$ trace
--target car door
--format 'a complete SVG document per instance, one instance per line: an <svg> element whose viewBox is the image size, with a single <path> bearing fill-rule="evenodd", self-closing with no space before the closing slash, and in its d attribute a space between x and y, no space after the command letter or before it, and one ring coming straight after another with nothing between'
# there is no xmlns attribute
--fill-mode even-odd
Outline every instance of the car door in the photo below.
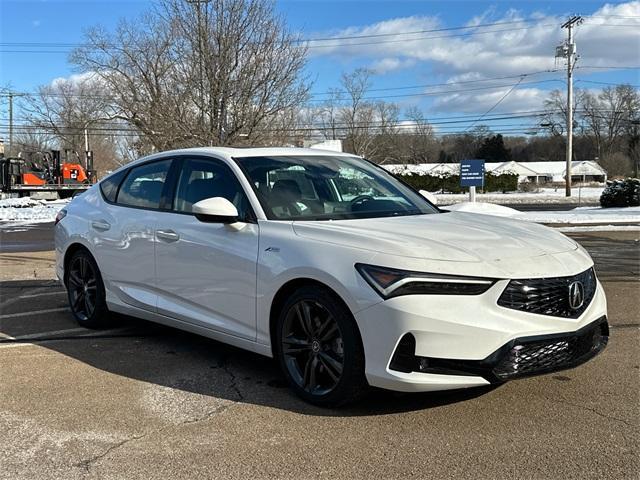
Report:
<svg viewBox="0 0 640 480"><path fill-rule="evenodd" d="M172 160L165 159L150 162L130 168L119 185L106 196L103 208L91 212L90 223L91 241L95 246L94 251L108 291L116 295L121 302L140 308L152 311L156 310L157 296L155 289L155 229L164 191L168 186L166 181Z"/></svg>
<svg viewBox="0 0 640 480"><path fill-rule="evenodd" d="M223 161L206 157L195 157L180 159L171 213L162 213L156 228L156 280L158 295L157 309L158 313L239 337L254 340L256 336L255 302L256 288L256 270L258 250L259 231L245 193L234 173ZM192 204L210 197L223 197L235 204L242 221L233 225L201 222L192 213Z"/></svg>

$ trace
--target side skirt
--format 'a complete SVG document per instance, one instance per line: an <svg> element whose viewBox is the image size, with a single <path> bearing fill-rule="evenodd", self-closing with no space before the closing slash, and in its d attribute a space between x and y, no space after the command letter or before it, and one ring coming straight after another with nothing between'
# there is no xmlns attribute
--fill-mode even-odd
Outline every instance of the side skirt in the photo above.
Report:
<svg viewBox="0 0 640 480"><path fill-rule="evenodd" d="M178 329L203 336L227 344L268 357L273 357L272 351L270 346L261 344L242 338L204 327L194 325L190 323L141 309L130 305L124 306L116 303L108 302L108 307L110 311L132 316Z"/></svg>

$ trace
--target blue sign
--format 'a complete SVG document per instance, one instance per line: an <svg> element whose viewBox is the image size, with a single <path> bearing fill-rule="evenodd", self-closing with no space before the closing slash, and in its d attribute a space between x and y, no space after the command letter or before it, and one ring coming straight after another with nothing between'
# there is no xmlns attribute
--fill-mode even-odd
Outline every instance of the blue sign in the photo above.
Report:
<svg viewBox="0 0 640 480"><path fill-rule="evenodd" d="M467 160L462 160L460 164L460 185L463 187L473 187L484 186L485 162L484 160L476 159L471 159Z"/></svg>

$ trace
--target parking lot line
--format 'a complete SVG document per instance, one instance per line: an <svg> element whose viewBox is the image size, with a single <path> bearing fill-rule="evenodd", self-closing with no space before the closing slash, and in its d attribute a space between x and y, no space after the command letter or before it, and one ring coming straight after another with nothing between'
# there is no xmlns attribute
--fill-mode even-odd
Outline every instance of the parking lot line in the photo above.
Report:
<svg viewBox="0 0 640 480"><path fill-rule="evenodd" d="M114 336L114 334L125 334L131 332L131 327L126 327L103 330L97 332L81 327L77 328L52 331L47 331L13 337L0 332L0 349L37 345L45 342L74 339L93 339L108 338ZM75 334L79 332L79 335L67 336L70 334Z"/></svg>
<svg viewBox="0 0 640 480"><path fill-rule="evenodd" d="M76 328L60 330L40 332L36 333L18 336L15 337L4 334L0 334L3 339L14 341L28 340L45 336L58 335L73 333L84 332L89 331L85 328L80 327Z"/></svg>
<svg viewBox="0 0 640 480"><path fill-rule="evenodd" d="M35 315L39 315L49 313L54 313L58 312L69 311L69 307L59 307L61 308L56 308L40 310L33 311L8 314L0 315L0 320L5 319L22 317L26 317Z"/></svg>
<svg viewBox="0 0 640 480"><path fill-rule="evenodd" d="M66 291L62 290L58 291L48 292L45 292L26 295L22 295L17 298L21 299L26 299L39 297L44 296L61 295L66 294Z"/></svg>

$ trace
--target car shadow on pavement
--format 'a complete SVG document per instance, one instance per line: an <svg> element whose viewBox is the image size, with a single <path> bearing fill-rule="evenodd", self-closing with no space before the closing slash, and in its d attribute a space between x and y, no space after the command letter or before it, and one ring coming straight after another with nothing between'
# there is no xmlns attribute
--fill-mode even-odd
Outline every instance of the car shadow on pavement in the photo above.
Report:
<svg viewBox="0 0 640 480"><path fill-rule="evenodd" d="M444 392L408 394L372 389L364 399L353 405L337 409L320 408L306 403L298 398L288 387L274 360L209 339L172 328L129 317L114 315L114 327L107 330L86 330L78 327L66 307L66 297L58 283L50 281L33 280L28 282L0 282L0 346L12 344L31 343L56 352L105 372L151 384L224 400L260 405L316 416L365 416L390 414L432 408L469 400L484 395L496 387L490 387Z"/></svg>

